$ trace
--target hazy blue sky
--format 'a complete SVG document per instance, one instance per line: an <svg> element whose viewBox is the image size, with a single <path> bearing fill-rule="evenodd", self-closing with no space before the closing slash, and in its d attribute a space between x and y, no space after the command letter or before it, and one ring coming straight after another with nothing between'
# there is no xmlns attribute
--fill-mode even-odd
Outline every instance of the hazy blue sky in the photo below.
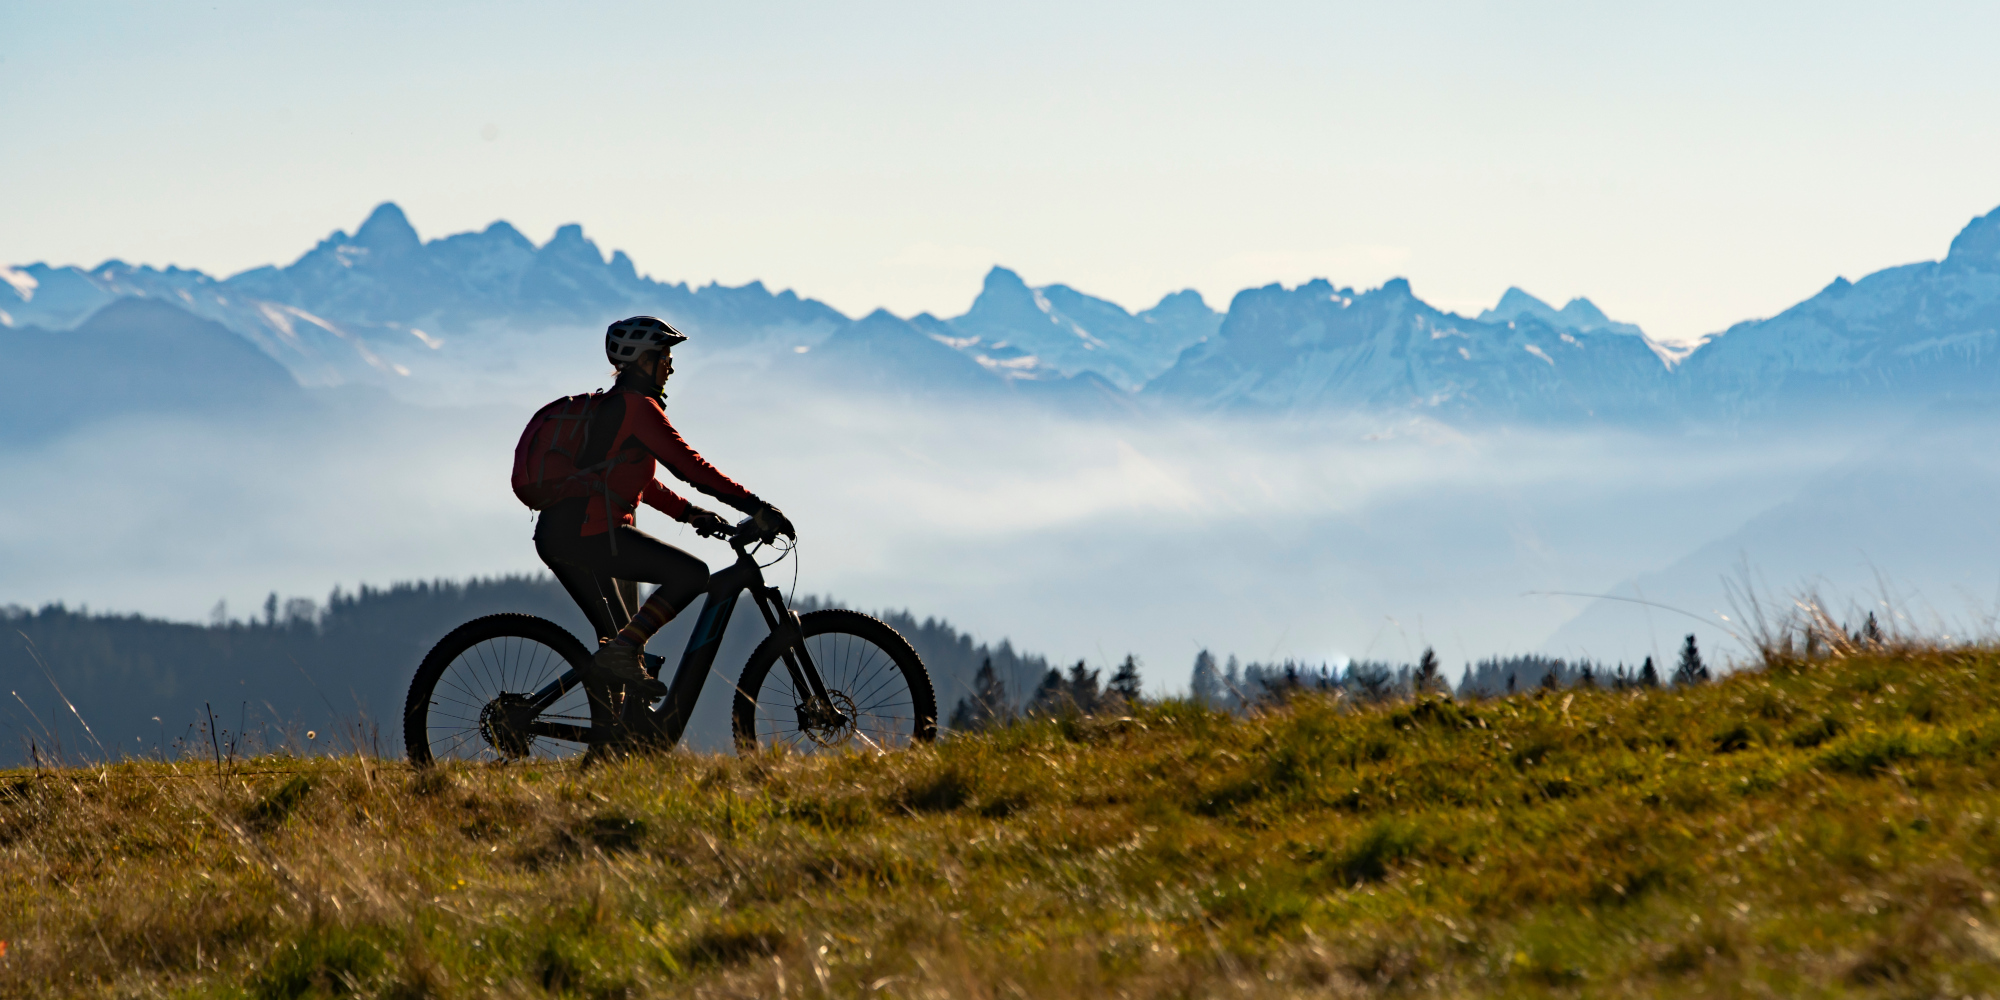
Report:
<svg viewBox="0 0 2000 1000"><path fill-rule="evenodd" d="M293 257L384 199L402 203L426 238L509 219L538 241L571 220L658 278L788 286L847 310L962 311L994 261L1139 307L1190 285L1219 305L1242 286L1320 276L1359 286L1406 274L1423 297L1474 311L1515 283L1557 303L1578 293L1664 337L1685 338L1783 308L1838 276L1940 255L1960 225L2000 204L2000 4L1713 3L875 4L35 4L0 1L0 261L94 264L109 257L227 272Z"/></svg>

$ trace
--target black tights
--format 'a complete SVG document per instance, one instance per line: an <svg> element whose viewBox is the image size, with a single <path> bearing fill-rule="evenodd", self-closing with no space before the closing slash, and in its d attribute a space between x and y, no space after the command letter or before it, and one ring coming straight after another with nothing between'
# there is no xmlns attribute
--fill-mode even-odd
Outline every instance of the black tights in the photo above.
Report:
<svg viewBox="0 0 2000 1000"><path fill-rule="evenodd" d="M578 534L587 500L564 500L542 512L534 537L538 554L589 619L600 640L610 640L639 609L637 582L646 582L660 585L652 600L664 600L677 613L708 589L709 571L703 560L632 527L614 526L610 533L585 537Z"/></svg>

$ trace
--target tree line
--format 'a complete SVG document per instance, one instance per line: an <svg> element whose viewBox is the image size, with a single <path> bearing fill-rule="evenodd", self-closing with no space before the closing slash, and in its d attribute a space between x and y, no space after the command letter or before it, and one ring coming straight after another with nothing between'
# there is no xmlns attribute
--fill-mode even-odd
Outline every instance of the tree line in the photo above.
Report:
<svg viewBox="0 0 2000 1000"><path fill-rule="evenodd" d="M167 754L212 740L249 752L280 747L397 752L403 699L415 668L432 645L463 621L504 611L550 618L590 645L590 626L558 583L543 573L458 581L426 581L333 590L323 601L270 593L250 615L236 616L220 601L206 623L177 622L49 604L38 609L0 608L0 767L27 762L31 747L45 758L100 759ZM1008 641L980 642L943 620L894 610L875 613L909 639L930 670L941 705L975 690L975 675L983 670L1012 689L1033 688L1050 669L1047 659L1018 650ZM689 733L691 745L719 750L729 745L726 688L767 630L753 605L740 601ZM665 628L650 646L676 664L695 616L687 612ZM801 613L832 605L833 600L808 596L794 602Z"/></svg>

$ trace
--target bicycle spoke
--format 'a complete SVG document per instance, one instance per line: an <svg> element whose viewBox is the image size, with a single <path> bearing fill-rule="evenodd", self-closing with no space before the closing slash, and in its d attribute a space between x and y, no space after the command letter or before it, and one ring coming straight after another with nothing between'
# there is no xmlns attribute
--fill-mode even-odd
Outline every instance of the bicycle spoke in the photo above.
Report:
<svg viewBox="0 0 2000 1000"><path fill-rule="evenodd" d="M502 694L525 698L558 679L571 667L565 656L542 642L523 635L500 635L474 643L455 654L433 683L425 720L425 740L434 759L484 760L508 758L493 745L483 727L499 724L494 707ZM573 725L588 726L588 701L565 691L552 706L537 714L536 718ZM548 736L518 736L527 758L553 760L580 752L580 744Z"/></svg>

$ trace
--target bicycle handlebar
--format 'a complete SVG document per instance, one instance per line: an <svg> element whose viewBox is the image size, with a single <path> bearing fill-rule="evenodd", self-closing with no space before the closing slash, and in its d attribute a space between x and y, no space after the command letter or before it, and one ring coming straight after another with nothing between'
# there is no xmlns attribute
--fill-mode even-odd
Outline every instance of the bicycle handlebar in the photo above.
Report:
<svg viewBox="0 0 2000 1000"><path fill-rule="evenodd" d="M727 534L728 543L740 553L753 543L774 544L779 534L776 530L761 529L757 526L755 518L746 518L734 526Z"/></svg>

